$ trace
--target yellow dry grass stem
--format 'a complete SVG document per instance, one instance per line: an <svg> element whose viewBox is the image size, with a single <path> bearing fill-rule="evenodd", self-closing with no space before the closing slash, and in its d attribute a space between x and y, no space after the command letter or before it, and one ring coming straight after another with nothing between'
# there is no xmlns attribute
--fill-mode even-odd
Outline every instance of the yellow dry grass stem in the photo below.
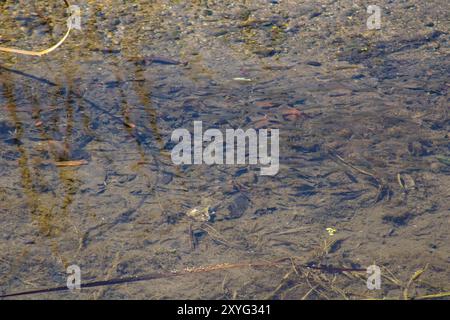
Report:
<svg viewBox="0 0 450 320"><path fill-rule="evenodd" d="M4 52L18 54L33 56L41 56L49 53L53 51L63 44L64 42L68 37L70 33L72 28L71 24L71 20L69 18L68 23L68 28L65 34L61 40L58 43L51 47L47 49L40 51L25 50L12 48L4 47L0 47L0 52ZM64 0L64 2L69 9L70 5L68 1Z"/></svg>
<svg viewBox="0 0 450 320"><path fill-rule="evenodd" d="M450 297L450 292L443 292L441 293L433 294L421 296L415 298L416 300L429 299L435 299L439 298Z"/></svg>

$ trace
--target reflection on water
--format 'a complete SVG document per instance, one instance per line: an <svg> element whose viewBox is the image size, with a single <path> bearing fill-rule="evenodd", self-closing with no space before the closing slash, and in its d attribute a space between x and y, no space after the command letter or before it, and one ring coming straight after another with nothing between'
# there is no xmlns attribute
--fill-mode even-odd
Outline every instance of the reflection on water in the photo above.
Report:
<svg viewBox="0 0 450 320"><path fill-rule="evenodd" d="M356 21L365 21L365 8L343 3L338 11L330 5L321 6L309 1L301 4L290 1L276 4L264 2L157 1L149 2L79 1L82 14L82 31L75 31L58 50L40 58L0 53L0 213L3 221L0 227L0 290L4 293L64 284L66 266L78 264L86 281L183 269L187 267L251 261L269 261L294 255L304 263L327 264L351 268L364 268L374 262L400 281L387 281L381 292L368 292L355 275L347 277L312 271L290 272L286 265L287 279L274 269L240 270L226 274L195 275L203 289L193 286L190 278L84 290L77 296L67 293L40 295L46 298L306 298L317 299L377 297L399 298L400 284L428 262L434 273L426 273L427 284L417 284L417 295L448 291L448 260L449 128L445 48L449 27L439 22L447 11L415 1L417 11L437 17L433 25L426 21L410 22L430 15L397 16L403 9L400 4L390 4L396 27L378 32L361 31ZM256 166L173 165L170 156L172 130L179 128L193 129L193 122L202 120L204 128L280 128L280 172L275 176L261 176ZM0 45L27 49L42 48L60 38L65 29L65 12L58 4L27 4L5 1L1 3ZM199 223L185 214L195 208L215 212L214 219ZM326 228L337 229L336 235L327 234Z"/></svg>

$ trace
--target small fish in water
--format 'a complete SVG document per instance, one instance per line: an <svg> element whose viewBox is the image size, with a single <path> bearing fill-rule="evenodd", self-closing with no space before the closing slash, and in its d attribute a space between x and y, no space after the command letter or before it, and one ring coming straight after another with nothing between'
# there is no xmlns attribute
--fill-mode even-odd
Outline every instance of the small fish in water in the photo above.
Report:
<svg viewBox="0 0 450 320"><path fill-rule="evenodd" d="M97 52L99 52L103 54L117 54L121 53L121 50L119 49L115 49L105 48L103 49L99 48L96 48L92 49L92 51Z"/></svg>
<svg viewBox="0 0 450 320"><path fill-rule="evenodd" d="M158 64L173 65L185 65L189 64L187 62L183 62L169 58L167 58L159 56L150 56L148 57L132 59L134 60L136 64L147 66L154 63Z"/></svg>
<svg viewBox="0 0 450 320"><path fill-rule="evenodd" d="M299 119L303 116L304 116L302 112L295 108L287 107L289 108L286 108L282 109L282 114L284 119L290 121L294 121Z"/></svg>
<svg viewBox="0 0 450 320"><path fill-rule="evenodd" d="M274 103L270 101L257 101L253 103L256 107L264 109L268 109L273 108L279 106L279 103Z"/></svg>

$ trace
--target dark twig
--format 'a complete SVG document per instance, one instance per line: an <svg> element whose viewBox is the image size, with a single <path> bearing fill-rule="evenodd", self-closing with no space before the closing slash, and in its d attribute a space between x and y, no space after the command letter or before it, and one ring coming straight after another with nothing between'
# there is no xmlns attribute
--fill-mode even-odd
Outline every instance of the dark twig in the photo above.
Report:
<svg viewBox="0 0 450 320"><path fill-rule="evenodd" d="M97 281L81 284L81 288L88 288L99 287L146 281L157 279L167 278L192 274L239 268L246 268L269 267L278 266L281 264L286 262L293 263L294 257L288 257L272 261L266 262L244 263L235 264L225 263L216 265L196 267L194 268L186 268L181 271L177 271L164 273L153 273L146 275ZM366 269L350 268L345 268L335 267L328 265L297 264L296 267L300 267L318 270L329 273L356 272L366 272ZM48 288L0 295L0 298L13 297L46 293L60 292L69 290L67 286L62 286L58 287Z"/></svg>

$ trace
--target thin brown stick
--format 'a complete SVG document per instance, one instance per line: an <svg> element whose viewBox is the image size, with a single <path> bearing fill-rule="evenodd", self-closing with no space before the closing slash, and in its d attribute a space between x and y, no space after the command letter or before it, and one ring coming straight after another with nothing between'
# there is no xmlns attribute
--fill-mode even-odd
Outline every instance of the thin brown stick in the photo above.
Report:
<svg viewBox="0 0 450 320"><path fill-rule="evenodd" d="M70 161L61 161L55 162L55 165L58 167L76 167L84 165L86 165L89 163L85 160L74 160Z"/></svg>
<svg viewBox="0 0 450 320"><path fill-rule="evenodd" d="M293 260L298 259L297 257L286 257L275 260L263 262L234 263L223 263L214 265L185 268L180 271L176 271L163 273L154 273L146 275L112 279L108 280L103 280L86 283L81 283L81 288L90 288L129 283L147 281L157 279L161 279L200 273L211 272L222 270L226 270L244 268L275 267L287 262L292 263ZM58 287L48 288L0 295L0 298L14 297L28 295L47 293L60 292L69 290L66 285ZM326 266L320 266L300 265L301 267L319 270L326 272L330 272L334 273L338 272L351 271L357 272L366 271L365 269L342 269L338 267Z"/></svg>
<svg viewBox="0 0 450 320"><path fill-rule="evenodd" d="M377 181L379 182L379 179L373 174L357 167L351 164L345 160L340 156L337 154L333 154L334 156L344 164L357 171L362 174L369 176L373 178Z"/></svg>

